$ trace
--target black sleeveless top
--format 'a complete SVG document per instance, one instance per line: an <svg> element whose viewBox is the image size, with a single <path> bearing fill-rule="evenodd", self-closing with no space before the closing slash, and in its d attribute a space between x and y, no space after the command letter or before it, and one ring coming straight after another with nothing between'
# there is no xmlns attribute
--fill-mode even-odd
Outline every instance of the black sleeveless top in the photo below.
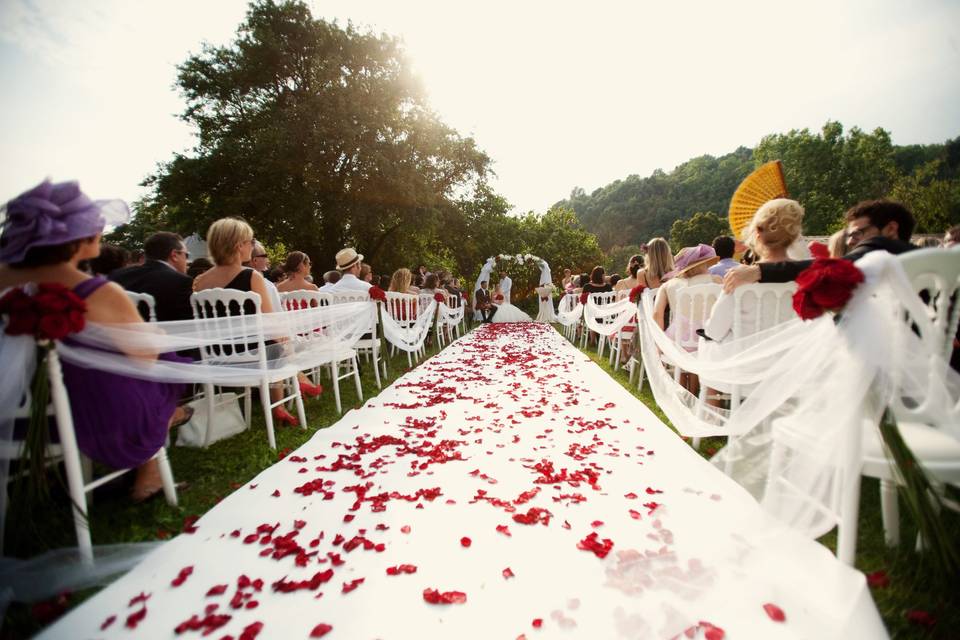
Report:
<svg viewBox="0 0 960 640"><path fill-rule="evenodd" d="M227 284L222 288L231 289L247 292L251 292L251 284L253 272L253 268L244 268ZM254 314L256 311L253 301L246 301L244 304L244 314ZM239 309L232 303L229 315L239 315ZM218 309L218 315L222 315Z"/></svg>

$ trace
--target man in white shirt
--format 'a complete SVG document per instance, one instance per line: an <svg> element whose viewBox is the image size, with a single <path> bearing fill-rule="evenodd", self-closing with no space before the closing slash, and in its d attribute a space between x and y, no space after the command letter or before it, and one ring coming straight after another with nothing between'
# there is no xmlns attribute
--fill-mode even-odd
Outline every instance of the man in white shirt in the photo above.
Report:
<svg viewBox="0 0 960 640"><path fill-rule="evenodd" d="M512 281L505 271L500 271L500 280L499 284L500 290L504 297L504 304L510 304L511 298Z"/></svg>
<svg viewBox="0 0 960 640"><path fill-rule="evenodd" d="M324 273L324 284L318 290L322 292L330 292L333 287L338 283L341 278L340 271L332 270Z"/></svg>
<svg viewBox="0 0 960 640"><path fill-rule="evenodd" d="M364 257L362 254L358 254L353 248L345 248L338 252L335 257L336 265L337 270L342 274L340 281L330 288L330 293L340 293L357 292L368 293L372 285L358 278L361 268L361 264Z"/></svg>

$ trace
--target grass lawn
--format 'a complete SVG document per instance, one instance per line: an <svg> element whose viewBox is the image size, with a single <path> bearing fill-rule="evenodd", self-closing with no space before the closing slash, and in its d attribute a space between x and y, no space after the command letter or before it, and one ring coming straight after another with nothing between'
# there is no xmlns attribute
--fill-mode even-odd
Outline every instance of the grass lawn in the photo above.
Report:
<svg viewBox="0 0 960 640"><path fill-rule="evenodd" d="M253 428L205 449L170 447L169 455L176 479L190 484L179 493L180 507L171 508L160 498L141 505L130 505L124 485L97 493L89 511L94 544L156 540L174 536L183 528L185 518L202 515L228 494L277 461L278 457L306 442L318 430L334 424L339 418L334 406L332 389L327 388L319 399L305 401L309 428L277 427L277 452L268 448L261 410L254 406ZM932 569L924 563L924 556L912 550L915 532L903 507L901 512L902 544L897 550L884 547L880 518L878 482L865 479L862 491L857 568L867 573L885 571L890 584L872 588L873 597L893 638L960 638L960 577L949 587L937 586ZM72 522L65 500L59 500L39 512L32 512L26 527L8 521L5 549L8 555L27 557L49 549L75 545ZM14 604L7 611L0 634L0 640L29 637L44 626L44 612L28 605ZM596 358L595 349L586 352L669 425L646 387L639 393L623 370L616 372ZM389 361L389 375L383 386L389 384L407 369L406 356L399 353ZM377 393L371 366L361 363L364 394L368 398ZM341 384L342 401L345 411L359 405L352 382ZM931 628L908 620L909 611L925 611L937 620ZM700 454L708 457L723 444L723 438L704 438ZM960 517L949 511L944 517L956 539L960 536ZM70 608L92 594L92 590L67 596L65 605ZM830 533L820 541L833 550L836 536Z"/></svg>

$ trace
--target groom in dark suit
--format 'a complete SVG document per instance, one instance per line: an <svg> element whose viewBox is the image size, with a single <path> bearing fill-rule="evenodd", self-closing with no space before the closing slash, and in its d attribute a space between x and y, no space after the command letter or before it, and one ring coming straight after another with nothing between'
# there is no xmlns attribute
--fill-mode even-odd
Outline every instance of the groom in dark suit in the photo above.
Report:
<svg viewBox="0 0 960 640"><path fill-rule="evenodd" d="M487 281L481 281L479 289L475 292L475 309L481 312L483 322L490 323L497 310L497 306L492 304L490 293L487 288Z"/></svg>
<svg viewBox="0 0 960 640"><path fill-rule="evenodd" d="M115 271L108 277L128 291L139 293L147 293L155 297L157 321L184 320L193 318L190 302L192 291L192 280L186 273L189 255L181 237L175 233L156 232L144 242L145 264L128 267Z"/></svg>

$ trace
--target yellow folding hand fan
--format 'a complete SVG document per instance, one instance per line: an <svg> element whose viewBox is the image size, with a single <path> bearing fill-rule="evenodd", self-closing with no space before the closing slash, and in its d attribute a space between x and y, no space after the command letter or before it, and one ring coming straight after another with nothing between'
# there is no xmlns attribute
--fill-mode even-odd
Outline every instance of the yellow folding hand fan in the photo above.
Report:
<svg viewBox="0 0 960 640"><path fill-rule="evenodd" d="M758 209L769 200L788 197L782 163L778 159L762 165L744 179L738 187L731 200L728 217L730 226L735 238L742 240L741 233L750 222Z"/></svg>

